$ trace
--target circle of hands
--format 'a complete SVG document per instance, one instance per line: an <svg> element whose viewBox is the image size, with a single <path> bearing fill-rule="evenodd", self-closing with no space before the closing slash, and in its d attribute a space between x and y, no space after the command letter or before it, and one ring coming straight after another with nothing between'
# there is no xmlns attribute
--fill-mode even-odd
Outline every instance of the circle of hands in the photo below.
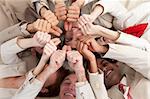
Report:
<svg viewBox="0 0 150 99"><path fill-rule="evenodd" d="M28 25L27 29L31 32L36 32L32 39L33 39L33 43L38 47L42 47L43 49L43 54L41 60L41 61L46 63L50 58L50 60L49 65L42 68L47 68L53 73L57 71L63 64L65 60L67 58L69 66L77 73L84 71L83 62L83 55L87 60L91 61L95 59L93 52L103 52L102 47L95 39L93 35L97 34L97 32L101 26L97 25L93 25L93 22L96 18L91 15L87 15L85 14L80 16L80 10L81 6L76 2L72 3L72 5L67 8L65 4L61 2L58 3L57 4L56 2L54 14L51 10L47 10L46 8L42 8L40 13L43 19L38 19L34 22ZM77 50L72 50L70 46L64 45L62 49L57 49L57 44L58 46L61 41L59 38L59 36L63 33L61 29L57 26L59 22L60 21L64 21L64 28L66 32L69 31L75 30L75 32L81 32L81 36L78 39L76 47ZM54 35L58 37L58 38L51 38L51 35Z"/></svg>

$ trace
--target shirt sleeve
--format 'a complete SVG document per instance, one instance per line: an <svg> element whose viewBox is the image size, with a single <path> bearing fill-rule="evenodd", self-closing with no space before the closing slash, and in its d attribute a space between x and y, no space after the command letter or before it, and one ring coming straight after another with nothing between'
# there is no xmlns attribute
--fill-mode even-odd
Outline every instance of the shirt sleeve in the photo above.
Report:
<svg viewBox="0 0 150 99"><path fill-rule="evenodd" d="M12 99L35 99L38 94L42 88L43 87L43 83L41 82L37 79L35 77L32 72L32 70L30 71L29 72L26 77L26 79L23 84L17 91L15 95L14 95Z"/></svg>
<svg viewBox="0 0 150 99"><path fill-rule="evenodd" d="M98 2L93 5L92 9L93 9L98 5L102 6L103 7L103 11L102 15L108 13L109 13L115 17L116 18L120 19L124 18L126 13L127 13L127 9L118 1L120 0L99 0Z"/></svg>
<svg viewBox="0 0 150 99"><path fill-rule="evenodd" d="M76 85L76 99L95 99L95 97L91 87L89 83L88 82L88 81L84 82L77 82Z"/></svg>
<svg viewBox="0 0 150 99"><path fill-rule="evenodd" d="M40 9L43 7L47 7L45 8L49 9L49 5L47 0L36 0L32 2L35 3L35 7L38 14L40 14ZM54 2L54 0L50 0L53 2Z"/></svg>
<svg viewBox="0 0 150 99"><path fill-rule="evenodd" d="M116 40L116 43L120 43L120 44L132 46L143 50L145 51L149 51L150 53L150 45L148 41L142 38L140 38L127 34L120 31L117 31L120 33L120 37Z"/></svg>
<svg viewBox="0 0 150 99"><path fill-rule="evenodd" d="M22 48L18 46L17 41L19 37L17 37L13 39L6 42L1 45L1 57L2 61L6 64L14 64L18 63L22 61L17 55L17 53L18 53L24 50L23 48L22 50Z"/></svg>
<svg viewBox="0 0 150 99"><path fill-rule="evenodd" d="M89 76L89 80L92 88L95 95L96 99L109 99L106 88L104 84L104 75L102 71L100 70L98 71L101 73L96 72L98 73L92 73L88 72Z"/></svg>
<svg viewBox="0 0 150 99"><path fill-rule="evenodd" d="M148 51L144 51L140 49L130 46L125 45L113 44L109 44L109 49L107 53L102 57L107 58L109 58L114 59L127 64L129 66L134 69L140 73L144 76L148 78L149 80L150 78L150 53Z"/></svg>
<svg viewBox="0 0 150 99"><path fill-rule="evenodd" d="M24 24L20 26L21 28L21 32L22 32L26 35L30 35L30 33L26 30L27 28L27 23Z"/></svg>

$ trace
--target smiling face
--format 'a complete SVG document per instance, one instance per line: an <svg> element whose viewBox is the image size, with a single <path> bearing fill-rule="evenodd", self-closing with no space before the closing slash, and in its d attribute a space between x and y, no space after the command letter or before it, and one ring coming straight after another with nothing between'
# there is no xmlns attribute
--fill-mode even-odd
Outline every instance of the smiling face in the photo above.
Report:
<svg viewBox="0 0 150 99"><path fill-rule="evenodd" d="M76 48L77 41L80 36L82 36L82 33L80 29L76 28L72 28L72 30L71 31L67 31L65 34L65 44L71 46L72 48Z"/></svg>
<svg viewBox="0 0 150 99"><path fill-rule="evenodd" d="M76 81L77 83L77 78L75 74L71 74L65 78L60 87L60 91L59 95L60 99L76 99L75 87Z"/></svg>
<svg viewBox="0 0 150 99"><path fill-rule="evenodd" d="M117 84L120 82L123 76L120 71L120 70L119 66L115 63L111 63L108 61L104 59L99 59L101 58L97 59L97 64L99 69L101 69L104 73L104 80L106 88L108 89Z"/></svg>

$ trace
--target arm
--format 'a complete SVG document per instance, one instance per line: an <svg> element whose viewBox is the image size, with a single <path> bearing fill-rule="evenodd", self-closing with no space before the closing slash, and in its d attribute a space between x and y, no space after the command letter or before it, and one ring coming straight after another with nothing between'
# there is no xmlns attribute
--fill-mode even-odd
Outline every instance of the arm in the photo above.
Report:
<svg viewBox="0 0 150 99"><path fill-rule="evenodd" d="M90 39L83 38L83 41L81 38L80 42L81 41L86 44L87 44L89 49L93 51L101 54L105 54L104 57L105 58L107 58L114 59L127 64L131 67L145 76L145 77L150 78L149 72L150 68L150 56L149 58L150 54L149 51L145 51L131 46L115 44L109 44L109 46L102 46L98 44L97 43L94 39L88 38Z"/></svg>
<svg viewBox="0 0 150 99"><path fill-rule="evenodd" d="M56 51L56 45L54 45L58 43L50 42L52 43L47 43L44 48L43 54L41 59L40 60L40 61L36 68L30 71L27 75L24 82L13 97L13 99L19 99L23 97L29 98L30 99L34 99L40 91L42 88L44 84L49 77L53 72L57 72L55 71L52 72L53 68L48 67L50 66L45 66L45 65L47 62L49 58L54 51Z"/></svg>
<svg viewBox="0 0 150 99"><path fill-rule="evenodd" d="M148 41L142 38L138 38L134 36L124 33L120 31L116 31L110 30L100 26L99 28L100 30L99 34L101 35L99 36L102 36L115 42L121 44L130 46L134 47L147 51L149 51L150 45Z"/></svg>
<svg viewBox="0 0 150 99"><path fill-rule="evenodd" d="M132 46L146 51L149 51L150 45L148 41L142 38L138 38L134 36L124 33L120 31L114 31L103 27L98 25L93 25L92 23L88 23L87 26L85 33L90 34L88 33L93 33L89 35L92 35L101 36L105 38L113 41L120 44Z"/></svg>
<svg viewBox="0 0 150 99"><path fill-rule="evenodd" d="M105 51L106 55L105 53L104 58L110 58L115 59L121 62L125 63L130 66L130 67L134 69L140 73L147 78L150 79L150 71L149 73L150 69L150 53L142 50L140 49L139 49L129 46L114 44L109 44L109 48L108 51Z"/></svg>
<svg viewBox="0 0 150 99"><path fill-rule="evenodd" d="M39 32L37 32L33 38L22 38L16 37L16 38L6 42L1 45L1 57L4 63L7 64L12 64L17 63L21 61L18 57L17 54L18 53L28 48L33 47L42 47L50 40L51 36L45 33ZM44 35L42 36L39 35ZM48 37L46 38L43 37Z"/></svg>
<svg viewBox="0 0 150 99"><path fill-rule="evenodd" d="M89 73L88 71L89 75L89 81L92 88L95 96L96 98L97 99L108 99L108 96L107 91L104 84L104 75L102 71L98 71L98 69L95 56L89 49L87 45L82 43L81 41L80 46L82 49L80 51L85 58L89 61L89 67L88 65ZM83 44L83 48L82 46ZM79 51L79 48L78 49Z"/></svg>
<svg viewBox="0 0 150 99"><path fill-rule="evenodd" d="M81 98L88 99L95 99L95 97L93 93L92 89L86 78L85 74L85 70L83 66L83 62L81 54L77 51L68 51L67 54L67 58L70 66L75 72L78 82L76 84L76 98L79 99L83 99Z"/></svg>
<svg viewBox="0 0 150 99"><path fill-rule="evenodd" d="M0 35L1 34L0 38L1 36L0 40L0 44L4 43L4 42L13 38L17 36L27 36L31 34L27 31L26 30L26 24L24 24L22 25L23 22L21 22L17 24L9 27L1 31Z"/></svg>

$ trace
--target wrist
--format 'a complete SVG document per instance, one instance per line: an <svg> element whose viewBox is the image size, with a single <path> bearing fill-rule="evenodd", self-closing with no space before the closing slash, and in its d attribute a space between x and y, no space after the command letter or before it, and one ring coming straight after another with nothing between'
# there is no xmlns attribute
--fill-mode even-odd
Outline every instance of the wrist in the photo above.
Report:
<svg viewBox="0 0 150 99"><path fill-rule="evenodd" d="M85 82L87 80L85 75L85 71L83 72L75 72L78 80L78 82Z"/></svg>
<svg viewBox="0 0 150 99"><path fill-rule="evenodd" d="M82 6L83 6L85 1L83 0L76 0L74 3L78 5L80 9Z"/></svg>
<svg viewBox="0 0 150 99"><path fill-rule="evenodd" d="M26 30L31 33L36 32L34 29L33 25L34 24L31 23L27 24Z"/></svg>
<svg viewBox="0 0 150 99"><path fill-rule="evenodd" d="M31 44L29 44L33 47L41 47L39 43L34 39L36 38L30 38L30 40Z"/></svg>
<svg viewBox="0 0 150 99"><path fill-rule="evenodd" d="M103 13L103 7L99 5L97 5L91 13L90 15L94 18L96 19L97 17Z"/></svg>
<svg viewBox="0 0 150 99"><path fill-rule="evenodd" d="M109 46L107 45L102 45L104 46L100 46L99 49L100 49L99 52L96 52L102 54L106 54L109 49Z"/></svg>
<svg viewBox="0 0 150 99"><path fill-rule="evenodd" d="M98 70L96 60L97 59L90 61L90 62L89 66L90 64L89 68L89 72L92 73L96 73Z"/></svg>
<svg viewBox="0 0 150 99"><path fill-rule="evenodd" d="M47 8L43 6L40 10L40 14L43 18L45 13L48 9Z"/></svg>
<svg viewBox="0 0 150 99"><path fill-rule="evenodd" d="M62 3L64 4L64 0L55 0L55 4Z"/></svg>

